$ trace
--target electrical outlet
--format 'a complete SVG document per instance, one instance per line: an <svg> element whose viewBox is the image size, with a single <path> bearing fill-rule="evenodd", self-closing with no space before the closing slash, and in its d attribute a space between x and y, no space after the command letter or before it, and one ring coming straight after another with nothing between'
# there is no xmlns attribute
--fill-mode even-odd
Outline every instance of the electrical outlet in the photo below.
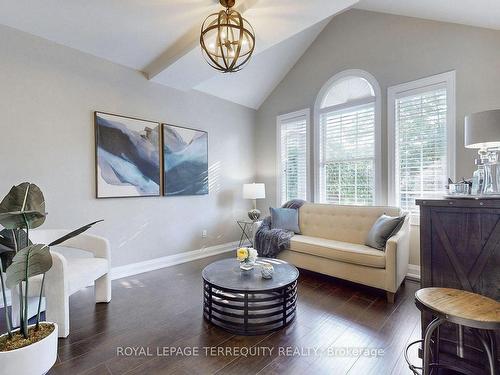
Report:
<svg viewBox="0 0 500 375"><path fill-rule="evenodd" d="M206 238L207 236L207 230L203 230L202 233L202 238Z"/></svg>

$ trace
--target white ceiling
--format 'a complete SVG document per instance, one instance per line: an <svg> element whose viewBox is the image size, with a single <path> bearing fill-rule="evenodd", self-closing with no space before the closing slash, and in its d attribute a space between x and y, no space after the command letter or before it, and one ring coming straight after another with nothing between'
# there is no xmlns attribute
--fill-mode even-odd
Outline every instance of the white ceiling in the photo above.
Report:
<svg viewBox="0 0 500 375"><path fill-rule="evenodd" d="M360 0L356 8L395 14L440 21L456 23L475 26L500 30L500 0Z"/></svg>
<svg viewBox="0 0 500 375"><path fill-rule="evenodd" d="M197 20L203 20L206 15L217 7L213 0L42 0L0 0L0 23L94 55L140 71L165 49L190 29Z"/></svg>
<svg viewBox="0 0 500 375"><path fill-rule="evenodd" d="M359 0L274 0L253 1L254 5L244 12L244 16L254 28L256 35L256 45L254 53L254 57L315 24L353 5ZM172 64L166 63L160 69L156 68L154 72L147 72L152 80L183 90L190 90L208 79L221 74L208 66L201 56L199 44L199 29L193 37L193 46L187 53L179 57ZM276 60L281 58L276 54Z"/></svg>
<svg viewBox="0 0 500 375"><path fill-rule="evenodd" d="M197 90L205 92L209 94L216 95L224 99L253 108L259 108L265 100L282 80L299 59L305 52L329 21L331 19L327 19L280 43L253 57L245 68L236 74L218 74L196 86ZM219 89L223 86L223 90Z"/></svg>
<svg viewBox="0 0 500 375"><path fill-rule="evenodd" d="M237 0L237 6L254 27L257 39L256 50L250 64L241 71L234 74L222 74L210 68L203 59L198 43L200 25L206 16L220 9L218 0L27 0L0 0L0 23L91 54L145 73L146 77L156 82L183 90L197 90L257 109L306 50L332 16L354 5L359 8L377 11L472 25L500 29L500 0L361 0L356 6L357 0Z"/></svg>

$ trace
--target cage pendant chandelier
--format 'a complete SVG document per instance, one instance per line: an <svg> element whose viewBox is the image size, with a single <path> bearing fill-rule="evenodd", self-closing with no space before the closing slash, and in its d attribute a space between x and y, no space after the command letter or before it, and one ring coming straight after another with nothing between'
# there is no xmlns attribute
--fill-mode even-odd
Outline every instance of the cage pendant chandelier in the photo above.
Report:
<svg viewBox="0 0 500 375"><path fill-rule="evenodd" d="M235 0L220 0L221 5L227 8L217 13L210 14L204 22L201 29L200 42L202 53L207 63L215 69L225 73L240 71L250 59L254 50L255 44L255 34L253 29L249 22L241 16L239 12L231 8L235 5Z"/></svg>

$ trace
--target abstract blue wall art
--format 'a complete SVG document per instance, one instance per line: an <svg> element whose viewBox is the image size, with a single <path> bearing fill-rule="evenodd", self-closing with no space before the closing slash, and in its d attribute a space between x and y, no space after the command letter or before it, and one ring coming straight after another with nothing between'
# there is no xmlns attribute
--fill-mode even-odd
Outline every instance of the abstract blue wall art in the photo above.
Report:
<svg viewBox="0 0 500 375"><path fill-rule="evenodd" d="M148 121L99 112L95 112L96 158L96 192L97 198L159 196L161 191L160 144L160 124Z"/></svg>
<svg viewBox="0 0 500 375"><path fill-rule="evenodd" d="M165 124L163 124L163 157L164 165L163 184L164 196L204 195L208 194L208 132Z"/></svg>

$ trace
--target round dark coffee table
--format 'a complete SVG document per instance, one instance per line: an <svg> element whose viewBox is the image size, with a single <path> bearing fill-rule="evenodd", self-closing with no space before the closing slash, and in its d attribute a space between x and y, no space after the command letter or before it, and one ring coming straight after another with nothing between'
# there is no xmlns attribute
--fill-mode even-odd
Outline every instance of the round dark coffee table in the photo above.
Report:
<svg viewBox="0 0 500 375"><path fill-rule="evenodd" d="M226 259L215 262L205 267L202 273L204 285L204 305L203 310L205 319L215 325L233 333L241 335L259 335L280 329L288 325L294 320L296 313L297 289L297 281L299 273L296 267L278 259L258 258L257 263L253 270L247 271L240 270L239 263L236 259ZM274 266L274 274L272 279L262 279L259 263L263 262L270 263Z"/></svg>

